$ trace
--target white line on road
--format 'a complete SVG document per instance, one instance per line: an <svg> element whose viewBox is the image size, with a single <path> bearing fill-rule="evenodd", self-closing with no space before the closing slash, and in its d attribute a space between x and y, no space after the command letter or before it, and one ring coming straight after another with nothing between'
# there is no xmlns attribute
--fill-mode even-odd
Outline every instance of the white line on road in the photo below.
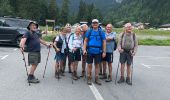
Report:
<svg viewBox="0 0 170 100"><path fill-rule="evenodd" d="M18 49L16 48L12 50L16 51Z"/></svg>
<svg viewBox="0 0 170 100"><path fill-rule="evenodd" d="M103 98L97 89L94 85L93 82L91 86L90 84L89 86L92 92L96 99L97 100L105 100Z"/></svg>
<svg viewBox="0 0 170 100"><path fill-rule="evenodd" d="M147 68L152 68L150 67L149 66L149 65L142 64L143 66Z"/></svg>
<svg viewBox="0 0 170 100"><path fill-rule="evenodd" d="M134 57L141 58L148 58L161 59L170 59L170 57L161 57L149 56L136 56Z"/></svg>
<svg viewBox="0 0 170 100"><path fill-rule="evenodd" d="M3 60L7 57L9 56L7 55L4 56L0 59Z"/></svg>

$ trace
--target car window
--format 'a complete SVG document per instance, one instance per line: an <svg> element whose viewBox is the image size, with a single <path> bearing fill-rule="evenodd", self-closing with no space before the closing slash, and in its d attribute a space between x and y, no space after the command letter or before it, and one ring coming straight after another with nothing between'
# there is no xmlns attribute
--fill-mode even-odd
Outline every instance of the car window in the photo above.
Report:
<svg viewBox="0 0 170 100"><path fill-rule="evenodd" d="M16 27L20 27L25 28L28 26L29 22L30 21L23 21L25 20L21 21L23 20L17 20L10 19L6 20L6 26Z"/></svg>

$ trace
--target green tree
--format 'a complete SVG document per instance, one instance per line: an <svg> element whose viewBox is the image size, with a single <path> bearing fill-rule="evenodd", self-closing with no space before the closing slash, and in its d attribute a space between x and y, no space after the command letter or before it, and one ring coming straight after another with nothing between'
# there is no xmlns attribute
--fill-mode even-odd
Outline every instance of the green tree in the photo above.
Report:
<svg viewBox="0 0 170 100"><path fill-rule="evenodd" d="M60 18L59 22L63 25L66 25L64 24L68 23L69 11L69 2L70 4L69 0L63 0L63 3L61 9Z"/></svg>
<svg viewBox="0 0 170 100"><path fill-rule="evenodd" d="M79 6L79 10L77 16L77 21L87 21L87 10L86 3L82 0L81 0Z"/></svg>
<svg viewBox="0 0 170 100"><path fill-rule="evenodd" d="M9 0L1 0L0 3L0 16L4 16L13 15L13 9L10 4Z"/></svg>
<svg viewBox="0 0 170 100"><path fill-rule="evenodd" d="M54 19L58 19L59 15L59 9L57 5L56 0L50 0L50 3L48 9L48 18L56 20Z"/></svg>

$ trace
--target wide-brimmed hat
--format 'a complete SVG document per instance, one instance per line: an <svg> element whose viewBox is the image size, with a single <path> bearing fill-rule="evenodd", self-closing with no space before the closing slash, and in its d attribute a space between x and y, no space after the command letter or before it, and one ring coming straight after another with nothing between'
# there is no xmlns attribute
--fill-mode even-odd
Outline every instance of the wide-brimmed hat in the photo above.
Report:
<svg viewBox="0 0 170 100"><path fill-rule="evenodd" d="M31 24L35 24L38 29L38 25L39 26L36 22L32 21L31 21L27 27L28 30L30 30L30 26Z"/></svg>

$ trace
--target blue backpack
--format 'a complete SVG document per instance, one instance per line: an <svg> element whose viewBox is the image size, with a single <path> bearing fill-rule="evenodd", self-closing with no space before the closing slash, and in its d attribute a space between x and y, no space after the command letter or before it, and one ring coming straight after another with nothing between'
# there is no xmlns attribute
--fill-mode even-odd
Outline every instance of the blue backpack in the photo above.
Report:
<svg viewBox="0 0 170 100"><path fill-rule="evenodd" d="M87 50L87 51L91 53L98 54L102 52L103 43L102 42L102 33L100 29L99 29L98 33L100 34L96 35L92 35L92 29L90 29L88 36Z"/></svg>

